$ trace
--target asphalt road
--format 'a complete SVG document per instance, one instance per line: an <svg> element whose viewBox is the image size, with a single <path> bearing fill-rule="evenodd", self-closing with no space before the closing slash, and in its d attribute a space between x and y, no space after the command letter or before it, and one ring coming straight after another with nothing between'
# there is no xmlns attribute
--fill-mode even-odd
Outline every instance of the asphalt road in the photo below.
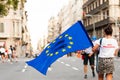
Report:
<svg viewBox="0 0 120 80"><path fill-rule="evenodd" d="M55 62L54 62L48 70L47 75L45 76L33 68L25 64L25 61L29 60L29 58L20 58L18 62L13 62L12 64L9 62L4 63L0 63L0 80L84 80L83 67L82 60L79 58L73 57L69 57L69 58L65 56L61 58L60 58ZM120 58L116 59L115 60L115 69L116 69L114 73L113 80L120 80L120 74L119 76L120 70ZM89 68L88 75L88 79L85 80L97 80L97 73L95 78L93 78L91 73L90 66Z"/></svg>

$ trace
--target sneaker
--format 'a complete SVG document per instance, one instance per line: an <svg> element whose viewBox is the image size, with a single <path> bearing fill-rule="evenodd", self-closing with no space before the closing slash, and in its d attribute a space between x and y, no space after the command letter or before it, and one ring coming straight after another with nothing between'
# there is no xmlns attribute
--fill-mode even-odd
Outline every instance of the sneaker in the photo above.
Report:
<svg viewBox="0 0 120 80"><path fill-rule="evenodd" d="M95 76L95 72L92 72L93 76L94 78Z"/></svg>
<svg viewBox="0 0 120 80"><path fill-rule="evenodd" d="M87 75L85 75L84 78L87 79Z"/></svg>

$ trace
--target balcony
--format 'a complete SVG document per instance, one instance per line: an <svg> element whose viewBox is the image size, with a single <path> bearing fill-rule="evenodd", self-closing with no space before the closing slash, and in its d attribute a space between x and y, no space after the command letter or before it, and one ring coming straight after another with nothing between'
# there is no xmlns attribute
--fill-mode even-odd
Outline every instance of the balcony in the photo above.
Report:
<svg viewBox="0 0 120 80"><path fill-rule="evenodd" d="M95 28L99 28L108 24L109 23L115 23L109 19L111 18L106 18L108 19L105 19L95 23ZM86 30L89 31L89 30L93 30L93 24L86 26Z"/></svg>

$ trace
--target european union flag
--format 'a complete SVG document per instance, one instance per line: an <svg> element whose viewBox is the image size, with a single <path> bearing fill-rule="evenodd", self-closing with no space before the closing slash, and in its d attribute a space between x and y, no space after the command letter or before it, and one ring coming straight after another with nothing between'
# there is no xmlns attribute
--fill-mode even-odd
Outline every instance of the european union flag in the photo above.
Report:
<svg viewBox="0 0 120 80"><path fill-rule="evenodd" d="M46 75L47 71L49 66L59 58L66 54L71 53L69 52L74 52L78 50L82 50L91 46L93 46L92 42L89 37L81 21L79 21L77 22L70 27L70 28L60 35L45 48L38 57L34 59L27 62L28 65L31 66L43 74Z"/></svg>

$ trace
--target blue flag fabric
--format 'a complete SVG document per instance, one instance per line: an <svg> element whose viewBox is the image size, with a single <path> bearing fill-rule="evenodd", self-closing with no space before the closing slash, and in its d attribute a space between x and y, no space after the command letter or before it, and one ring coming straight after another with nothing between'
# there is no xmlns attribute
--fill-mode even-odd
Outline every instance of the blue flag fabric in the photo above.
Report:
<svg viewBox="0 0 120 80"><path fill-rule="evenodd" d="M89 37L81 21L78 21L74 24L68 29L63 33L60 35L45 48L38 57L32 60L25 62L30 66L31 66L37 70L41 73L45 75L46 75L47 71L51 64L57 60L59 58L66 54L71 53L69 52L74 52L78 50L82 50L91 46L93 46L92 42Z"/></svg>

